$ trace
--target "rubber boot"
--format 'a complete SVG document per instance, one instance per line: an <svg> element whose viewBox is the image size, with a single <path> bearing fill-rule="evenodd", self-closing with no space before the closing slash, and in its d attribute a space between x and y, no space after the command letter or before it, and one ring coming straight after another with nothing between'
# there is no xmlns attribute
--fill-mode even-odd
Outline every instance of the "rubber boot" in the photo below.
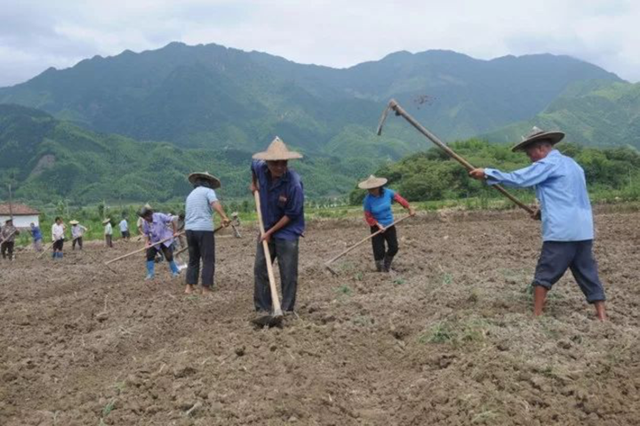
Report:
<svg viewBox="0 0 640 426"><path fill-rule="evenodd" d="M169 262L170 269L172 273L172 277L178 277L180 273L180 271L175 261L171 260L173 261Z"/></svg>
<svg viewBox="0 0 640 426"><path fill-rule="evenodd" d="M384 264L383 266L384 272L390 272L391 270L391 265L393 261L393 257L385 256L384 260Z"/></svg>
<svg viewBox="0 0 640 426"><path fill-rule="evenodd" d="M377 272L383 272L384 268L384 261L382 260L376 260L375 263Z"/></svg>
<svg viewBox="0 0 640 426"><path fill-rule="evenodd" d="M146 280L153 280L155 276L154 270L155 264L156 263L152 260L146 262L147 271L147 275L145 279Z"/></svg>
<svg viewBox="0 0 640 426"><path fill-rule="evenodd" d="M58 252L58 258L61 259L63 258L63 254L62 252Z"/></svg>
<svg viewBox="0 0 640 426"><path fill-rule="evenodd" d="M57 257L57 252L54 251L52 254L52 259L56 259Z"/></svg>

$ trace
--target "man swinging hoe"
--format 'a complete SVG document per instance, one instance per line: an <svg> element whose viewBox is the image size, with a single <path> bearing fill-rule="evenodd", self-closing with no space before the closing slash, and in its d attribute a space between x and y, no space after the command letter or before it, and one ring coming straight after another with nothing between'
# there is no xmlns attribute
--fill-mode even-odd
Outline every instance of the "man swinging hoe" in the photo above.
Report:
<svg viewBox="0 0 640 426"><path fill-rule="evenodd" d="M574 160L562 154L553 147L565 137L563 132L546 132L534 127L531 133L511 150L515 151L525 151L532 163L530 166L508 173L489 168L477 168L470 171L470 176L476 179L485 180L490 185L500 184L511 187L522 188L535 186L536 194L540 204L543 244L532 285L534 286L534 316L542 315L547 293L569 268L588 302L594 305L597 317L601 321L606 320L605 307L605 292L598 276L597 265L592 252L594 233L592 210L586 186L584 171Z"/></svg>

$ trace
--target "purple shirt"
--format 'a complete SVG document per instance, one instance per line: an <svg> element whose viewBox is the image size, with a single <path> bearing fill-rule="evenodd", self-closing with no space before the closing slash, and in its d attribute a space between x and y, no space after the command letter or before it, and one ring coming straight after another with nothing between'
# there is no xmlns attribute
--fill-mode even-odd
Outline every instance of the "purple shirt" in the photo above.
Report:
<svg viewBox="0 0 640 426"><path fill-rule="evenodd" d="M162 240L169 238L173 236L173 229L171 225L172 220L171 216L161 213L153 213L152 217L153 219L151 223L143 219L142 227L143 233L149 237L152 244L156 243ZM169 247L173 244L173 238L172 238L163 243L164 246Z"/></svg>

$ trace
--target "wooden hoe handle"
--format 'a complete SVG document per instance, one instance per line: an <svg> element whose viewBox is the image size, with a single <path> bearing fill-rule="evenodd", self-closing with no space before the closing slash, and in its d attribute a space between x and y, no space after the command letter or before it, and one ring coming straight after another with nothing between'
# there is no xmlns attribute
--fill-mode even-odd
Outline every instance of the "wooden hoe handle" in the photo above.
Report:
<svg viewBox="0 0 640 426"><path fill-rule="evenodd" d="M276 285L270 253L269 246L266 240L262 240L262 244L266 262L273 305L274 308L273 317L282 317L283 315ZM255 190L254 195L261 236L265 234L264 224L261 212L261 208L259 191Z"/></svg>

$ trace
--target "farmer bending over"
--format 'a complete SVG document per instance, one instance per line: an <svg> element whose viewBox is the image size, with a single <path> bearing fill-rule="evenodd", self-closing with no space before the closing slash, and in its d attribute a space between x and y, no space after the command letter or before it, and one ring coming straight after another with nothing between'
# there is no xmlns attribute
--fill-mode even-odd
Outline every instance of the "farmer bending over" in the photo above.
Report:
<svg viewBox="0 0 640 426"><path fill-rule="evenodd" d="M606 320L605 309L605 293L598 276L597 267L592 251L594 234L592 212L583 169L573 160L554 149L554 145L564 139L564 132L546 132L534 127L530 135L512 149L514 152L524 150L533 164L508 174L495 169L474 169L468 174L477 180L485 179L489 185L498 184L513 187L535 187L541 210L543 244L532 285L534 286L534 315L538 316L542 314L547 293L569 268L589 303L594 304L597 317L602 321ZM534 218L540 218L540 211L538 211Z"/></svg>
<svg viewBox="0 0 640 426"><path fill-rule="evenodd" d="M269 285L265 254L263 249L262 240L267 240L272 262L277 258L281 278L282 298L281 308L285 312L293 312L296 299L298 276L299 237L303 234L305 226L304 215L304 198L303 185L300 177L295 171L288 169L288 160L302 158L301 154L288 150L283 141L276 137L266 151L255 154L251 167L253 178L250 188L252 192L259 191L260 201L265 233L258 242L254 268L254 303L256 311L270 312L272 308L272 297Z"/></svg>
<svg viewBox="0 0 640 426"><path fill-rule="evenodd" d="M387 183L387 178L378 178L372 175L368 179L358 184L358 188L365 189L369 192L364 198L363 205L365 220L369 225L372 234L382 231L371 239L376 268L378 272L390 272L393 259L398 251L398 245L396 228L393 224L394 218L391 206L396 201L406 209L408 209L411 216L415 216L415 211L404 198L394 191L383 186ZM385 252L385 240L387 247Z"/></svg>
<svg viewBox="0 0 640 426"><path fill-rule="evenodd" d="M173 278L179 276L179 270L173 259L172 247L173 241L173 237L177 236L176 224L171 220L171 216L161 213L154 213L153 210L143 207L139 213L139 217L143 218L142 229L145 240L145 246L147 247L146 256L147 275L145 280L153 280L155 276L155 264L154 260L157 252L162 251L166 260L169 264ZM172 230L166 226L171 225Z"/></svg>

